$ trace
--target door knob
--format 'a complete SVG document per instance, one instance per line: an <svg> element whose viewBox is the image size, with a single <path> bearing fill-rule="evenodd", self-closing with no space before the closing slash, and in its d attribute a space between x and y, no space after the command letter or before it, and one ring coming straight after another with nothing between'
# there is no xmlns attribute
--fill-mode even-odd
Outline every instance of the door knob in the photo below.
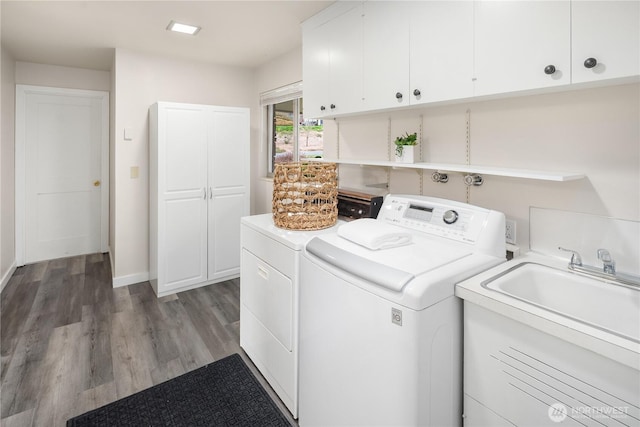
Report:
<svg viewBox="0 0 640 427"><path fill-rule="evenodd" d="M97 180L93 182L93 184L95 187L99 187L101 185L101 181L99 180Z"/></svg>

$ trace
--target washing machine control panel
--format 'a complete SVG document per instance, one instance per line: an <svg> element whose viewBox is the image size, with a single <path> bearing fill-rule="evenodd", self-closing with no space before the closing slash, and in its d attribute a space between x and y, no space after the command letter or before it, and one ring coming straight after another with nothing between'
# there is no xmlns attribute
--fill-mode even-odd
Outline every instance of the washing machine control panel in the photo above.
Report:
<svg viewBox="0 0 640 427"><path fill-rule="evenodd" d="M476 243L488 222L490 210L458 202L424 196L404 196L388 195L385 200L378 216L379 220L411 229L468 243Z"/></svg>

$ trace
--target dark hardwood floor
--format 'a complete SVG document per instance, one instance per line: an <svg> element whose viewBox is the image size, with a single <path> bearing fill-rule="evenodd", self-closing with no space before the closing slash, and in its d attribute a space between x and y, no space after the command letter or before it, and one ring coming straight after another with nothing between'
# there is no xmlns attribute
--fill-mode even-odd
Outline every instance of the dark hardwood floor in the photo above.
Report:
<svg viewBox="0 0 640 427"><path fill-rule="evenodd" d="M229 281L157 299L148 282L114 289L111 284L110 262L106 254L94 254L44 262L18 268L1 295L1 357L0 424L5 427L22 426L64 426L67 419L177 376L234 353L239 353L284 413L290 415L239 346L239 279Z"/></svg>

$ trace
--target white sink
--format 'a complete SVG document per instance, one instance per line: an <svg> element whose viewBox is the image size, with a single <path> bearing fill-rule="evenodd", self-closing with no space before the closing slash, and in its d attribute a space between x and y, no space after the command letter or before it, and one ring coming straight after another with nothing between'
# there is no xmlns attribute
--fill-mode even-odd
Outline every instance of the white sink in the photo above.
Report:
<svg viewBox="0 0 640 427"><path fill-rule="evenodd" d="M504 294L521 301L592 326L630 340L640 344L640 290L614 284L536 263L524 262L486 280L481 283L484 288Z"/></svg>

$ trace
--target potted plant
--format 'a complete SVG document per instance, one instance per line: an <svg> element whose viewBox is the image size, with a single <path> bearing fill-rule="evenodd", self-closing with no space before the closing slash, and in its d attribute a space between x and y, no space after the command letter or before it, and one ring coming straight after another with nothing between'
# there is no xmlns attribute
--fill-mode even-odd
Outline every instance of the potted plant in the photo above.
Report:
<svg viewBox="0 0 640 427"><path fill-rule="evenodd" d="M395 148L396 161L404 163L414 163L416 158L415 153L415 147L417 144L417 132L409 135L408 131L404 136L397 137L395 140L396 150Z"/></svg>

